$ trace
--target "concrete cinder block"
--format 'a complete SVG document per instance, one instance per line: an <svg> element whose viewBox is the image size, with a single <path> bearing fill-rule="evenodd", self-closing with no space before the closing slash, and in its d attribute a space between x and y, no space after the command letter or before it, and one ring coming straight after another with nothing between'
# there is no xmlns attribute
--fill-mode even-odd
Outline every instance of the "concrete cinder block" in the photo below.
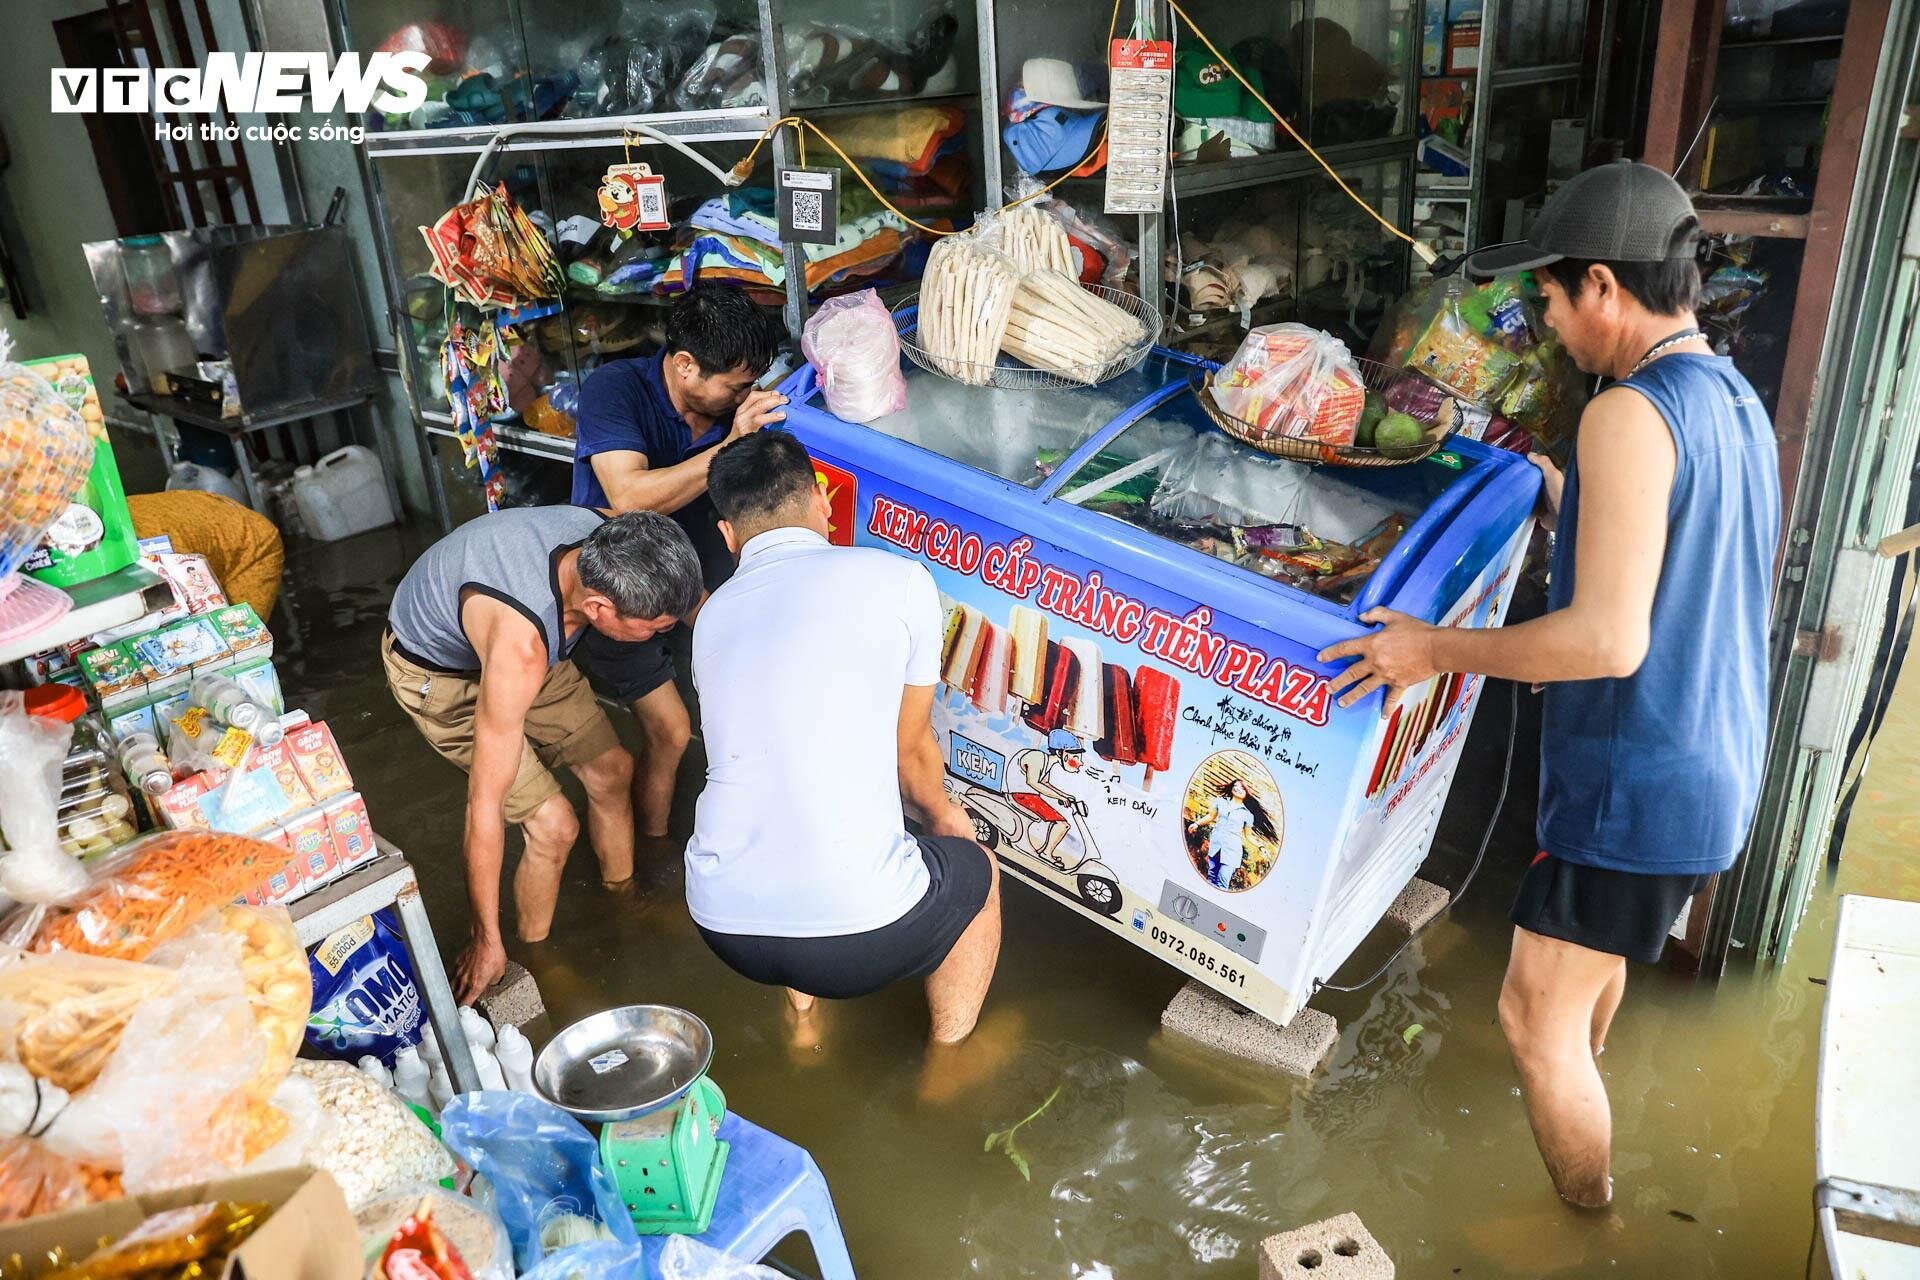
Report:
<svg viewBox="0 0 1920 1280"><path fill-rule="evenodd" d="M1355 1213L1350 1212L1270 1237L1261 1243L1259 1251L1259 1280L1394 1280L1395 1266Z"/></svg>
<svg viewBox="0 0 1920 1280"><path fill-rule="evenodd" d="M477 999L474 1007L497 1028L509 1025L519 1027L544 1013L545 1007L534 978L523 966L509 960L502 978Z"/></svg>
<svg viewBox="0 0 1920 1280"><path fill-rule="evenodd" d="M1338 1024L1329 1014L1313 1009L1301 1009L1287 1027L1281 1027L1242 1007L1194 979L1189 981L1163 1011L1162 1024L1166 1029L1191 1038L1219 1051L1301 1077L1310 1077L1329 1055L1338 1039Z"/></svg>
<svg viewBox="0 0 1920 1280"><path fill-rule="evenodd" d="M1450 891L1417 877L1409 882L1385 914L1383 919L1408 934L1419 931L1439 916L1447 907L1451 899Z"/></svg>

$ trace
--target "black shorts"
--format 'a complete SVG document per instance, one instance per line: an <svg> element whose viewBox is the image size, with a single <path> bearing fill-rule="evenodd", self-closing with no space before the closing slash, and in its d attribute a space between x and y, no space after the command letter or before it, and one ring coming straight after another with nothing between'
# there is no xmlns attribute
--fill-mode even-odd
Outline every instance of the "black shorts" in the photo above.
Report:
<svg viewBox="0 0 1920 1280"><path fill-rule="evenodd" d="M1706 886L1712 877L1706 874L1642 874L1573 864L1541 851L1523 876L1511 913L1511 923L1530 932L1643 963L1659 962L1671 929L1687 900Z"/></svg>
<svg viewBox="0 0 1920 1280"><path fill-rule="evenodd" d="M867 995L900 981L925 977L938 968L985 904L991 884L991 855L971 841L950 837L916 837L931 880L923 898L895 923L853 935L799 938L719 933L700 928L711 949L735 972L762 984L787 987L823 999L848 999Z"/></svg>
<svg viewBox="0 0 1920 1280"><path fill-rule="evenodd" d="M619 641L590 627L585 630L576 644L573 657L586 675L594 692L623 705L630 705L674 678L675 666L671 648L674 629L643 641Z"/></svg>

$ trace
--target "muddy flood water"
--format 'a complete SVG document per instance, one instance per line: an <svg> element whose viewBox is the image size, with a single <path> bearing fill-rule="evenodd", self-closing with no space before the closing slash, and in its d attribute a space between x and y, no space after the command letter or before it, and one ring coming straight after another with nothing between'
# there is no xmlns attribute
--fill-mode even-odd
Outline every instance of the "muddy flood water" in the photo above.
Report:
<svg viewBox="0 0 1920 1280"><path fill-rule="evenodd" d="M600 891L587 850L576 850L551 941L509 949L535 972L556 1026L611 1004L661 1000L700 1013L718 1039L712 1072L734 1110L808 1147L827 1176L860 1275L881 1280L1253 1277L1261 1237L1345 1210L1357 1211L1407 1277L1800 1277L1808 1249L1817 1036L1838 891L1920 897L1920 681L1911 669L1878 745L1837 877L1823 879L1789 963L1759 970L1739 962L1716 988L1661 969L1635 969L1603 1063L1616 1120L1616 1209L1587 1217L1560 1208L1536 1156L1494 1013L1510 932L1505 913L1532 844L1535 717L1523 694L1511 796L1481 873L1459 907L1432 927L1367 992L1316 999L1342 1026L1332 1065L1310 1084L1262 1073L1162 1034L1158 1016L1183 982L1173 970L1009 879L1004 954L980 1032L965 1054L928 1059L923 996L911 987L824 1010L814 1034L795 1035L780 996L727 972L695 934L683 903L677 841L642 851L641 891L617 900ZM386 695L374 654L389 592L425 535L390 531L292 552L289 569L300 647L281 641L288 700L333 725L381 833L408 852L419 869L444 950L466 932L458 853L465 779L430 753ZM1508 726L1507 689L1496 684L1483 702L1428 875L1451 887L1464 874L1493 803ZM697 743L684 769L675 830L685 832L700 768ZM1052 1098L1013 1138L1019 1160L984 1143ZM1387 951L1372 939L1346 973L1366 973Z"/></svg>

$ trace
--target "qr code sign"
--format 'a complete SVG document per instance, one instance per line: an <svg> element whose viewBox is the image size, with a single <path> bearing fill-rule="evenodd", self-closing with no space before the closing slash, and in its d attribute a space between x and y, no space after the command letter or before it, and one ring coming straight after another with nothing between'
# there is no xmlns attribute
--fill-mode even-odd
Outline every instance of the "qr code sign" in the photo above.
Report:
<svg viewBox="0 0 1920 1280"><path fill-rule="evenodd" d="M792 190L792 223L796 230L809 231L820 231L824 229L825 214L824 203L824 193L810 190Z"/></svg>

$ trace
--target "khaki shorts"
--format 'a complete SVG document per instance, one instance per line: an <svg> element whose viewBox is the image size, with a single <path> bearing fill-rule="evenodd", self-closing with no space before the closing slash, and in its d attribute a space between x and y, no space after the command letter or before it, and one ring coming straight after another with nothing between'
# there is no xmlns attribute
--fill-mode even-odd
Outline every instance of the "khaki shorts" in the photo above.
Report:
<svg viewBox="0 0 1920 1280"><path fill-rule="evenodd" d="M506 823L520 825L561 790L551 768L584 764L620 745L614 729L576 666L564 661L552 667L525 718L523 755L503 808ZM475 716L480 685L478 678L430 671L396 654L390 634L382 636L381 653L389 687L395 699L438 754L469 772L473 761Z"/></svg>

